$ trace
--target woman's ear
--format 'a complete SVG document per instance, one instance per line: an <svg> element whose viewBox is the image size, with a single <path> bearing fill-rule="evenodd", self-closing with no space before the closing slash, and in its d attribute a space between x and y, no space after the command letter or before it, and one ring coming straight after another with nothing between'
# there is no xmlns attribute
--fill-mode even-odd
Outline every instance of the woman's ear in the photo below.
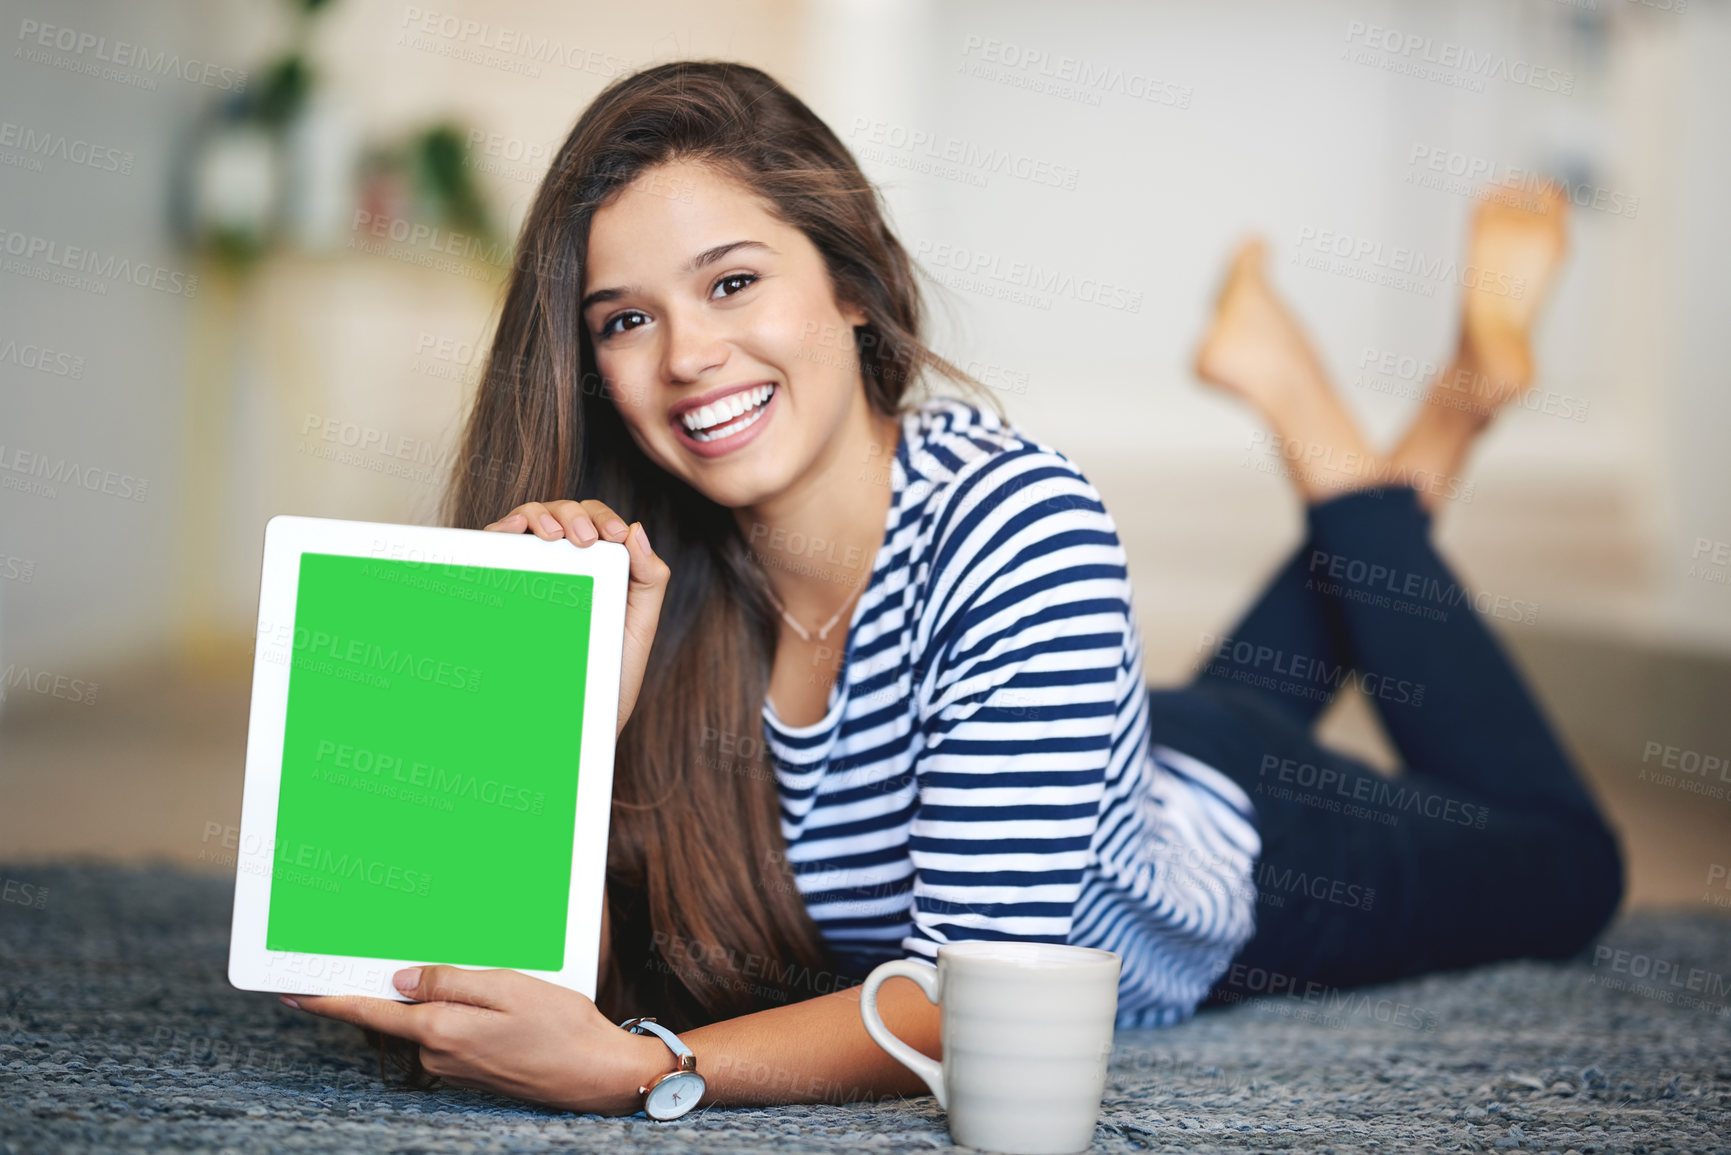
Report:
<svg viewBox="0 0 1731 1155"><path fill-rule="evenodd" d="M863 308L846 302L840 302L840 309L841 315L851 327L858 328L869 324L869 318Z"/></svg>

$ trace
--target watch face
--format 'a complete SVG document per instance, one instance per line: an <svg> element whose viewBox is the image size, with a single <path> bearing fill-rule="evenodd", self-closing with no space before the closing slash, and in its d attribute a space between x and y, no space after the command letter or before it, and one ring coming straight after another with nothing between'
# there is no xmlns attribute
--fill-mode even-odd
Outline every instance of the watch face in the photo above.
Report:
<svg viewBox="0 0 1731 1155"><path fill-rule="evenodd" d="M651 1118L662 1119L677 1118L696 1106L705 1089L705 1082L697 1072L682 1071L669 1074L656 1083L645 1096L645 1111Z"/></svg>

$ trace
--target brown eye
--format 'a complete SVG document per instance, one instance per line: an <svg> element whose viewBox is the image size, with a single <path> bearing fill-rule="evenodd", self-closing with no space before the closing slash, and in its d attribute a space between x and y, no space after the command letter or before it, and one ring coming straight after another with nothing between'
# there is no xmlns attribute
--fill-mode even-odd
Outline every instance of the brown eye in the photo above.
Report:
<svg viewBox="0 0 1731 1155"><path fill-rule="evenodd" d="M758 278L755 274L741 273L726 276L717 281L711 296L725 297L733 295L755 282Z"/></svg>
<svg viewBox="0 0 1731 1155"><path fill-rule="evenodd" d="M601 325L600 336L604 338L638 327L649 320L642 313L635 311L627 311L609 318Z"/></svg>

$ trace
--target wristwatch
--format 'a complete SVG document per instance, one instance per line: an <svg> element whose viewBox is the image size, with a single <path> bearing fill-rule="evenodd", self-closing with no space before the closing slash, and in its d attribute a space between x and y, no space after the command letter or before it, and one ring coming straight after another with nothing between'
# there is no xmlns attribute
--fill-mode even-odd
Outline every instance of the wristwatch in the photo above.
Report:
<svg viewBox="0 0 1731 1155"><path fill-rule="evenodd" d="M679 1118L695 1107L706 1089L705 1079L696 1071L696 1056L674 1033L659 1024L651 1016L628 1019L619 1026L633 1033L652 1033L667 1044L678 1061L678 1068L661 1075L639 1088L645 1115L654 1120L667 1121Z"/></svg>

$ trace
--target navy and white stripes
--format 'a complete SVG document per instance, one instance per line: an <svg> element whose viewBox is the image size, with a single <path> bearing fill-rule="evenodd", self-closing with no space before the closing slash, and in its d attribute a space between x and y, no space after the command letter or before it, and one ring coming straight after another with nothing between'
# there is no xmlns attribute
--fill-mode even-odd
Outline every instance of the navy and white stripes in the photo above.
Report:
<svg viewBox="0 0 1731 1155"><path fill-rule="evenodd" d="M1123 955L1119 1024L1160 1025L1187 1017L1253 930L1253 865L1260 848L1249 801L1233 782L1199 761L1151 744L1140 638L1134 621L1124 550L1098 494L1069 459L969 404L940 398L902 415L885 540L853 614L846 656L825 717L811 726L787 727L765 703L766 739L776 767L788 853L802 897L833 951L859 969L897 955L934 959L939 944L966 939L1018 939L1105 947Z"/></svg>

